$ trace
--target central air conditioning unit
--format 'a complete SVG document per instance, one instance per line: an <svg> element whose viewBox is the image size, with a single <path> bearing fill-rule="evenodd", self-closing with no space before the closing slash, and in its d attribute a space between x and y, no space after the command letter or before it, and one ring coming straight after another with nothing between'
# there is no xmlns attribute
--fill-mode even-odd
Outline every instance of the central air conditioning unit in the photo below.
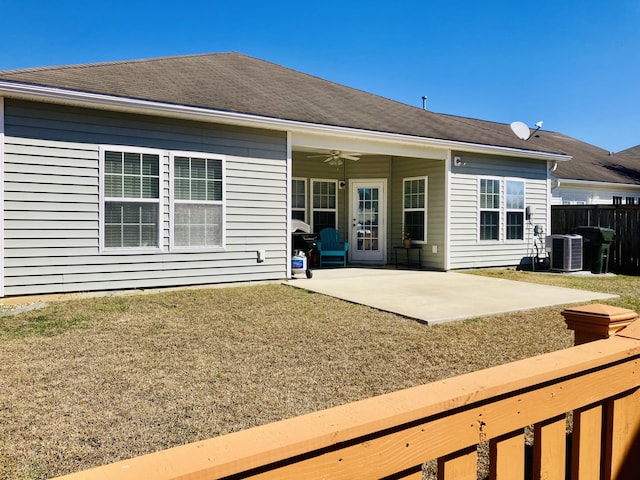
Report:
<svg viewBox="0 0 640 480"><path fill-rule="evenodd" d="M546 237L546 248L550 254L550 266L551 270L569 272L582 270L583 250L583 239L580 235L568 234L565 235L555 234Z"/></svg>

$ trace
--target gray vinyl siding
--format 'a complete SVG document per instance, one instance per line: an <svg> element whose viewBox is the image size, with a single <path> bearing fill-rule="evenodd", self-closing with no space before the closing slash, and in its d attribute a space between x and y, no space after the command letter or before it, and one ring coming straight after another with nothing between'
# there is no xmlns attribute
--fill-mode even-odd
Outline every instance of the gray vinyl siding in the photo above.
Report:
<svg viewBox="0 0 640 480"><path fill-rule="evenodd" d="M345 181L348 186L349 179L387 179L387 263L395 263L393 246L402 244L403 200L403 179L409 177L428 176L427 222L428 238L422 252L422 263L425 268L443 269L445 264L445 165L443 161L384 156L364 156L357 162L347 160L343 166L329 166L320 159L307 159L301 154L294 154L292 177L306 178L309 183L311 179L331 179L339 181ZM338 225L342 238L345 240L352 223L348 217L349 209L348 187L338 190ZM308 182L307 198L310 203L310 186ZM307 204L307 219L311 211L311 205ZM432 245L436 245L437 253L432 253Z"/></svg>
<svg viewBox="0 0 640 480"><path fill-rule="evenodd" d="M532 225L539 224L547 226L548 204L548 188L546 166L544 161L513 158L493 158L486 156L453 153L462 158L464 165L459 167L451 166L450 188L450 268L454 269L517 265L530 254L532 229L525 220L525 241L504 240L500 241L478 241L478 178L487 177L502 179L522 179L525 183L525 205L531 207L534 213ZM502 224L504 220L501 214Z"/></svg>
<svg viewBox="0 0 640 480"><path fill-rule="evenodd" d="M5 100L5 168L4 283L6 296L46 293L174 286L285 278L288 257L286 250L287 215L286 133L111 112ZM170 251L169 156L163 153L162 202L162 249L159 253L138 254L100 253L99 248L99 173L99 145L118 145L225 155L226 243L225 251ZM256 261L256 250L266 250L266 260L263 264Z"/></svg>
<svg viewBox="0 0 640 480"><path fill-rule="evenodd" d="M358 161L346 160L344 165L338 166L332 166L324 163L322 158L314 159L307 159L302 155L295 153L291 176L307 179L307 220L312 215L311 194L311 180L330 180L343 181L348 185L349 179L390 178L390 164L391 158L387 156L364 156ZM352 222L349 217L349 204L350 198L347 185L346 187L338 190L338 209L337 224L343 241L348 241L349 232L352 227Z"/></svg>
<svg viewBox="0 0 640 480"><path fill-rule="evenodd" d="M446 245L445 240L446 205L445 182L445 161L434 160L399 158L394 158L393 167L393 175L391 186L392 210L390 239L390 245L402 245L403 219L403 182L405 178L422 177L428 177L427 188L427 235L426 242L422 245L422 267L441 270L445 268ZM389 259L390 263L394 262L393 253L393 247L389 252Z"/></svg>

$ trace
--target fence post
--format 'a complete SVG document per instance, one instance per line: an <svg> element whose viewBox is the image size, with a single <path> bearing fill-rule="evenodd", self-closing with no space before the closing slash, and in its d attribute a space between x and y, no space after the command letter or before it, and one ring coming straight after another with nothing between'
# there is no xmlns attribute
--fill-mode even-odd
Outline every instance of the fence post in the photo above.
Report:
<svg viewBox="0 0 640 480"><path fill-rule="evenodd" d="M582 306L566 309L561 313L565 319L568 329L574 330L574 345L579 345L596 340L608 338L637 319L638 315L635 311L603 304L591 304Z"/></svg>
<svg viewBox="0 0 640 480"><path fill-rule="evenodd" d="M593 405L577 409L573 413L573 426L571 454L571 479L594 478L613 478L611 473L619 470L624 463L624 455L619 452L629 446L626 439L614 438L614 433L619 434L621 420L613 418L614 413L618 413L618 417L624 416L617 412L623 409L610 400L602 404ZM574 344L579 345L593 341L608 338L631 323L638 318L638 314L632 310L601 304L590 304L564 310L562 314L569 329L574 330ZM632 478L630 477L615 477L619 478Z"/></svg>

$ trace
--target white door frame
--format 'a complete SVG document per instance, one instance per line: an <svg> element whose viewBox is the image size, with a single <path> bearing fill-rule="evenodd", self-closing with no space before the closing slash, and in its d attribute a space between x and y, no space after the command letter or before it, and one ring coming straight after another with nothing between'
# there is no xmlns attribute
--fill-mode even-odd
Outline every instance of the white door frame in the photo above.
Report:
<svg viewBox="0 0 640 480"><path fill-rule="evenodd" d="M350 243L348 255L350 262L368 264L386 264L387 260L387 178L359 179L349 179L348 201L349 213L348 223L349 231L348 235ZM355 195L359 187L370 187L379 189L379 211L378 226L379 230L378 245L378 249L367 253L357 250L357 230L356 213L355 209L357 208Z"/></svg>

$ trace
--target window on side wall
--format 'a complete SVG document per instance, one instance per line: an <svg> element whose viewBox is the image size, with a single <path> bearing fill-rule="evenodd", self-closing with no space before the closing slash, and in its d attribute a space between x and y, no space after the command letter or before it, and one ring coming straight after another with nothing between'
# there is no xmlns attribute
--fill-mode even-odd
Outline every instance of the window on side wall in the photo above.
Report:
<svg viewBox="0 0 640 480"><path fill-rule="evenodd" d="M306 217L306 179L292 178L291 198L292 219L299 220L308 224Z"/></svg>
<svg viewBox="0 0 640 480"><path fill-rule="evenodd" d="M140 149L119 147L103 147L100 149L102 206L101 225L102 229L101 246L104 250L142 250L157 251L160 247L160 225L161 213L160 190L161 164L159 152Z"/></svg>
<svg viewBox="0 0 640 480"><path fill-rule="evenodd" d="M479 178L479 229L478 238L482 241L523 241L525 234L525 182L517 179L485 178Z"/></svg>
<svg viewBox="0 0 640 480"><path fill-rule="evenodd" d="M496 179L480 179L479 206L479 239L484 241L487 240L499 240L500 220L500 180Z"/></svg>
<svg viewBox="0 0 640 480"><path fill-rule="evenodd" d="M507 180L506 183L506 240L524 240L525 209L525 185L523 181Z"/></svg>
<svg viewBox="0 0 640 480"><path fill-rule="evenodd" d="M222 159L201 154L189 154L177 152L171 155L172 203L172 247L176 249L193 249L222 248L224 244L224 164Z"/></svg>
<svg viewBox="0 0 640 480"><path fill-rule="evenodd" d="M408 178L403 180L403 231L409 233L413 241L426 241L427 209L427 177L421 177L419 178Z"/></svg>
<svg viewBox="0 0 640 480"><path fill-rule="evenodd" d="M312 228L314 232L318 233L324 228L337 228L337 181L333 180L312 180Z"/></svg>

